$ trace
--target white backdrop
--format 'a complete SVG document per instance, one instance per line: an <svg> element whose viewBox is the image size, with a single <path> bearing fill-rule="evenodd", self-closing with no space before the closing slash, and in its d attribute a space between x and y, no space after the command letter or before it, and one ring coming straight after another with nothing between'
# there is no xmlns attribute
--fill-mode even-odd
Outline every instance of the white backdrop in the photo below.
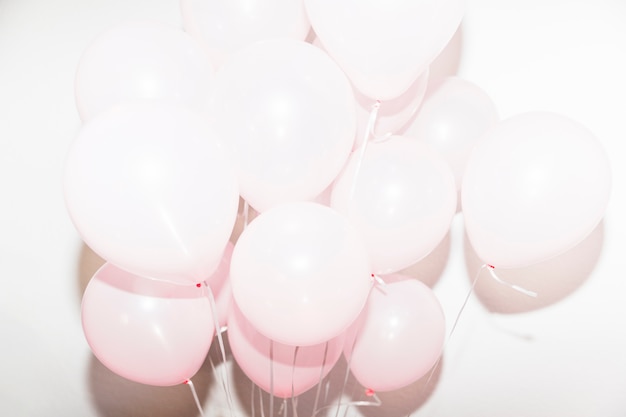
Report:
<svg viewBox="0 0 626 417"><path fill-rule="evenodd" d="M414 416L517 416L616 417L626 415L626 282L623 275L626 270L626 148L626 80L626 3L622 0L470 0L468 12L456 41L461 51L450 50L447 62L440 61L434 72L451 73L458 63L458 74L482 87L494 100L503 118L527 110L552 110L569 116L588 126L603 142L611 158L614 179L612 199L603 224L576 252L541 270L526 271L526 286L547 291L535 304L510 291L483 281L470 301L445 352L442 371L435 374L433 393L426 395L421 382L397 394L381 395L383 408L364 408L359 412L367 416L405 416L411 408ZM54 0L0 0L0 319L0 415L15 416L193 416L197 412L187 387L156 388L130 383L110 373L93 358L82 334L79 311L81 293L99 260L82 245L67 216L62 197L61 178L64 156L81 123L73 102L73 77L80 54L91 39L113 22L149 17L180 25L178 0ZM435 286L450 326L469 288L470 277L477 266L463 247L462 217L458 214L449 237L424 267L438 269L448 255L446 268ZM208 416L229 415L218 375L213 376L208 363L195 379ZM245 409L250 409L247 381L235 370L239 388L233 390ZM558 286L543 285L556 277L560 280ZM563 273L564 264L572 269Z"/></svg>

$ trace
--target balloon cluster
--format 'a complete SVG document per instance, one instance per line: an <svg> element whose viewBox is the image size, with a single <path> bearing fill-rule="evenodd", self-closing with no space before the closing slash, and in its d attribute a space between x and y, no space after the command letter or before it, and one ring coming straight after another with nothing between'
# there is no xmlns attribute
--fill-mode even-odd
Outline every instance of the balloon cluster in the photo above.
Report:
<svg viewBox="0 0 626 417"><path fill-rule="evenodd" d="M81 306L86 341L101 362L119 375L141 383L166 386L182 383L199 371L217 329L225 326L235 360L256 384L280 398L299 394L315 386L344 353L355 378L366 388L382 392L404 387L425 375L441 355L445 329L442 309L429 286L397 273L426 257L444 238L459 207L463 213L468 237L482 261L499 268L523 267L557 255L582 241L602 219L609 195L610 175L606 154L591 133L575 122L557 114L533 112L500 121L492 101L476 85L456 77L429 79L428 67L456 32L464 12L463 0L267 0L262 2L203 0L181 0L185 31L154 22L129 23L106 30L86 49L79 65L75 83L77 107L84 123L67 156L64 193L71 218L85 243L108 262L90 280ZM232 235L237 219L257 214L237 239Z"/></svg>

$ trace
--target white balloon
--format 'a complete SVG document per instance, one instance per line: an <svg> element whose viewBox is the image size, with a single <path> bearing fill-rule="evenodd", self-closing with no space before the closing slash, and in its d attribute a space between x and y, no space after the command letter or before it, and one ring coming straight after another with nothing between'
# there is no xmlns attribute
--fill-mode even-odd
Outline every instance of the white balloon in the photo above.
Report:
<svg viewBox="0 0 626 417"><path fill-rule="evenodd" d="M449 167L428 145L405 137L393 136L386 141L368 144L362 159L359 151L352 156L343 172L336 180L331 197L331 207L348 217L363 236L374 272L378 274L388 274L409 266L429 254L445 236L456 211L456 190L453 177Z"/></svg>
<svg viewBox="0 0 626 417"><path fill-rule="evenodd" d="M309 33L310 26L304 7L303 0L181 0L181 10L184 29L203 44L212 60L219 67L235 51L256 41L278 38L290 38L303 41Z"/></svg>
<svg viewBox="0 0 626 417"><path fill-rule="evenodd" d="M156 99L172 101L199 111L205 110L207 105L214 75L213 67L200 44L182 30L157 22L134 22L112 27L96 38L83 53L78 66L75 81L75 93L77 106L82 120L86 120L118 103L142 99Z"/></svg>
<svg viewBox="0 0 626 417"><path fill-rule="evenodd" d="M474 149L469 158L462 188L462 204L468 238L480 259L496 267L511 268L527 266L550 258L566 251L584 239L596 226L603 216L609 199L611 178L608 158L601 144L588 129L567 117L547 112L529 112L506 119L491 129Z"/></svg>
<svg viewBox="0 0 626 417"><path fill-rule="evenodd" d="M341 170L352 148L356 127L356 104L350 83L337 65L323 52L310 44L300 41L282 39L258 42L239 51L218 71L211 111L217 131L234 146L239 162L239 177L241 196L255 209L260 212L282 202L312 200L326 189Z"/></svg>

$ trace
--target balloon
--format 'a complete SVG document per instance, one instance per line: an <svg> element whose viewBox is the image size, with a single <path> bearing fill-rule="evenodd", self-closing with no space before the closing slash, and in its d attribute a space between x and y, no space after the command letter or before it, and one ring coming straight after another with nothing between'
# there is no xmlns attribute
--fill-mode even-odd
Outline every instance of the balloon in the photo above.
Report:
<svg viewBox="0 0 626 417"><path fill-rule="evenodd" d="M193 286L183 286L150 280L131 274L107 262L97 271L85 290L82 303L82 324L87 341L96 357L109 369L119 375L136 382L158 386L169 386L179 384L192 377L200 368L208 353L214 333L213 319L209 302L204 291Z"/></svg>
<svg viewBox="0 0 626 417"><path fill-rule="evenodd" d="M409 124L403 135L415 137L432 145L449 164L454 174L458 191L461 187L462 178L468 156L474 146L485 132L498 122L498 115L494 104L487 94L471 82L455 77L448 77L433 81L429 86L421 107L415 118Z"/></svg>
<svg viewBox="0 0 626 417"><path fill-rule="evenodd" d="M511 117L501 122L488 132L470 154L462 188L462 204L468 237L479 258L495 267L512 268L527 266L553 257L571 248L584 239L596 226L603 216L609 199L611 178L608 158L599 141L582 125L564 116L547 112L530 112Z"/></svg>
<svg viewBox="0 0 626 417"><path fill-rule="evenodd" d="M346 219L328 207L309 202L297 202L279 205L259 215L242 233L234 249L231 266L231 283L234 300L248 321L263 335L278 342L290 345L305 346L322 343L343 333L359 314L365 303L371 287L370 268L360 236L350 228Z"/></svg>
<svg viewBox="0 0 626 417"><path fill-rule="evenodd" d="M75 94L78 110L83 121L91 119L95 115L119 103L141 99L161 99L171 101L201 111L206 109L213 82L214 70L201 45L190 36L177 28L156 22L134 22L112 27L95 39L84 52L79 63L75 80Z"/></svg>
<svg viewBox="0 0 626 417"><path fill-rule="evenodd" d="M282 39L255 43L237 53L218 71L212 109L212 115L218 130L235 147L239 160L239 177L242 197L255 209L261 212L278 203L313 199L327 188L342 168L352 148L356 126L355 100L349 81L333 61L324 52L305 42Z"/></svg>
<svg viewBox="0 0 626 417"><path fill-rule="evenodd" d="M428 145L401 136L393 136L386 141L368 144L362 159L359 151L355 153L340 176L336 179L331 198L331 207L348 217L363 236L373 270L377 274L387 274L409 266L428 255L439 243L447 233L456 210L456 191L453 177L449 167Z"/></svg>
<svg viewBox="0 0 626 417"><path fill-rule="evenodd" d="M85 124L70 149L65 168L65 196L68 210L75 225L85 242L102 258L138 275L186 284L193 284L206 280L218 266L233 227L237 213L238 193L235 173L228 153L202 119L188 109L158 102L139 102L116 107Z"/></svg>
<svg viewBox="0 0 626 417"><path fill-rule="evenodd" d="M303 41L309 33L310 27L302 0L230 0L226 1L214 0L181 0L181 10L184 29L204 44L209 55L219 66L235 51L256 41L278 38L290 38Z"/></svg>
<svg viewBox="0 0 626 417"><path fill-rule="evenodd" d="M417 111L425 95L429 77L428 68L402 95L389 101L382 102L377 112L375 123L372 130L375 136L379 136L395 133L407 123ZM375 101L356 91L355 94L357 101L357 133L355 147L361 146L364 138L372 132L367 132L367 129Z"/></svg>
<svg viewBox="0 0 626 417"><path fill-rule="evenodd" d="M343 333L329 341L309 346L293 346L280 343L267 338L255 330L235 306L229 318L227 335L232 353L237 363L248 377L257 385L269 393L282 398L298 396L316 385L327 375L336 363L341 355L344 343Z"/></svg>
<svg viewBox="0 0 626 417"><path fill-rule="evenodd" d="M340 65L357 88L366 96L383 101L392 99L401 95L423 73L452 37L460 23L464 12L465 0L368 0L305 0L305 4L312 27L326 50Z"/></svg>
<svg viewBox="0 0 626 417"><path fill-rule="evenodd" d="M368 301L367 306L359 320L347 335L344 352L352 373L360 384L375 391L392 391L406 386L418 380L430 370L441 354L445 337L445 319L440 305L435 295L425 284L413 279L407 279L394 282L373 290Z"/></svg>

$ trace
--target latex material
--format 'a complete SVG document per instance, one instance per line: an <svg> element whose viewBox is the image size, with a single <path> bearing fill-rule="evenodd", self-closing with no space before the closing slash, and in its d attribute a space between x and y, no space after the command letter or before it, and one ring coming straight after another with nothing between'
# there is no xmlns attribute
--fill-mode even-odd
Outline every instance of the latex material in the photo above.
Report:
<svg viewBox="0 0 626 417"><path fill-rule="evenodd" d="M240 51L218 71L212 113L218 130L234 147L239 160L239 176L242 196L252 207L261 212L281 202L311 200L324 191L342 168L352 148L356 128L355 101L349 81L333 61L325 53L308 43L284 39L256 43Z"/></svg>
<svg viewBox="0 0 626 417"><path fill-rule="evenodd" d="M454 175L458 190L460 190L468 156L473 147L487 130L497 123L499 119L495 105L487 94L477 86L470 82L457 77L447 77L436 80L432 80L420 109L405 131L404 135L413 136L432 145L450 165Z"/></svg>
<svg viewBox="0 0 626 417"><path fill-rule="evenodd" d="M209 350L214 333L213 319L209 302L203 289L160 282L136 276L107 263L97 271L85 290L82 303L82 324L86 339L96 357L109 369L119 375L136 382L158 386L169 386L179 384L192 377L201 367Z"/></svg>
<svg viewBox="0 0 626 417"><path fill-rule="evenodd" d="M236 307L231 310L227 333L232 353L237 363L248 377L257 385L267 392L281 398L287 398L297 396L314 387L328 374L340 357L344 346L344 335L342 334L329 341L314 345L297 347L280 343L267 338L256 331Z"/></svg>
<svg viewBox="0 0 626 417"><path fill-rule="evenodd" d="M310 26L302 0L180 0L184 30L202 42L212 60L218 67L235 51L256 41L278 38L290 38L298 40L304 40L310 30Z"/></svg>
<svg viewBox="0 0 626 417"><path fill-rule="evenodd" d="M67 157L64 182L67 207L75 226L88 246L104 259L138 275L186 284L193 284L206 280L217 268L235 222L238 200L237 183L230 156L201 118L186 108L155 102L143 102L120 106L102 114L83 126Z"/></svg>
<svg viewBox="0 0 626 417"><path fill-rule="evenodd" d="M455 32L464 14L465 0L372 0L368 1L356 0L305 0L305 4L312 26L325 49L340 65L357 88L365 95L374 99L387 100L401 96L444 48Z"/></svg>
<svg viewBox="0 0 626 417"><path fill-rule="evenodd" d="M352 373L362 386L375 391L391 391L405 387L425 375L432 367L441 353L445 337L445 319L439 302L430 288L415 279L406 279L394 282L373 290L363 314L359 319L359 325L353 328L347 337L344 351Z"/></svg>
<svg viewBox="0 0 626 417"><path fill-rule="evenodd" d="M200 44L189 35L177 28L157 22L130 22L110 28L97 37L83 53L78 66L75 81L75 95L78 110L83 121L87 120L116 104L139 99L159 99L172 101L199 111L206 110L213 83L214 69Z"/></svg>
<svg viewBox="0 0 626 417"><path fill-rule="evenodd" d="M426 144L405 137L393 136L386 141L368 144L363 159L359 165L360 151L356 151L340 176L336 179L331 198L331 207L348 217L363 236L373 270L376 274L385 274L400 270L418 261L427 255L436 247L446 234L456 210L457 195L453 176L446 162Z"/></svg>
<svg viewBox="0 0 626 417"><path fill-rule="evenodd" d="M370 288L370 268L361 239L349 226L345 218L326 206L308 202L282 204L259 215L240 236L233 253L231 268L231 282L234 299L244 315L260 333L271 339L285 344L303 346L322 343L343 333L359 314L365 304Z"/></svg>
<svg viewBox="0 0 626 417"><path fill-rule="evenodd" d="M553 257L571 248L584 239L596 226L603 216L609 199L611 178L608 158L601 145L589 130L567 117L547 112L529 112L506 119L493 128L474 149L469 158L462 190L462 204L468 237L479 258L494 267L510 268L527 266Z"/></svg>

